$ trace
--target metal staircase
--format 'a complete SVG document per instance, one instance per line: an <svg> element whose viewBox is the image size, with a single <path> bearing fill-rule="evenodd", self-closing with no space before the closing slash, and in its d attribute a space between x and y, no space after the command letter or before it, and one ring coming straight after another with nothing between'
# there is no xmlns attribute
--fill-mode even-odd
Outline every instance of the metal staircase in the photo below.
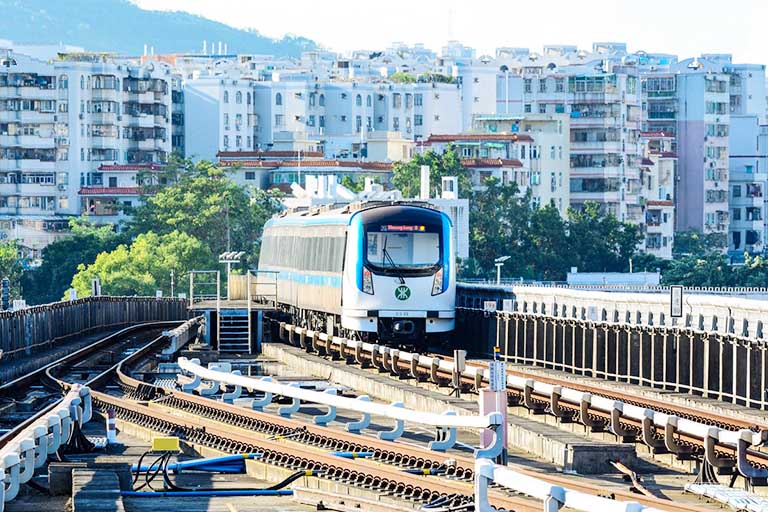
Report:
<svg viewBox="0 0 768 512"><path fill-rule="evenodd" d="M219 351L232 353L236 352L241 353L248 353L250 345L249 340L249 320L247 311L221 310L219 320Z"/></svg>

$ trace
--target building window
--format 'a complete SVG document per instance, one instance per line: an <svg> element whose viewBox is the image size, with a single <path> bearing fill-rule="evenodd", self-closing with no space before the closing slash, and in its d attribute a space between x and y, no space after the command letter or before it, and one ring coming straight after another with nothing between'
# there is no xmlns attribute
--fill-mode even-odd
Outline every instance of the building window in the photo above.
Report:
<svg viewBox="0 0 768 512"><path fill-rule="evenodd" d="M228 135L224 135L223 140L223 145L226 150L229 146L229 137Z"/></svg>
<svg viewBox="0 0 768 512"><path fill-rule="evenodd" d="M553 161L555 159L556 155L555 150L556 152L556 148L553 144L550 148L550 157Z"/></svg>
<svg viewBox="0 0 768 512"><path fill-rule="evenodd" d="M236 146L237 148L241 148L242 146L242 137L239 135L237 135L236 138Z"/></svg>
<svg viewBox="0 0 768 512"><path fill-rule="evenodd" d="M733 196L734 198L738 198L741 197L741 185L734 185L733 188Z"/></svg>
<svg viewBox="0 0 768 512"><path fill-rule="evenodd" d="M372 99L371 95L367 95L366 100L366 105L367 107L371 107L372 105Z"/></svg>
<svg viewBox="0 0 768 512"><path fill-rule="evenodd" d="M524 92L527 93L531 93L532 91L532 79L524 79Z"/></svg>
<svg viewBox="0 0 768 512"><path fill-rule="evenodd" d="M392 107L395 108L400 108L402 104L402 99L400 93L394 93L392 97Z"/></svg>
<svg viewBox="0 0 768 512"><path fill-rule="evenodd" d="M463 147L462 150L462 157L465 158L471 158L472 156L472 149L468 147Z"/></svg>
<svg viewBox="0 0 768 512"><path fill-rule="evenodd" d="M275 97L275 105L280 106L283 104L282 99L282 94L278 92Z"/></svg>
<svg viewBox="0 0 768 512"><path fill-rule="evenodd" d="M543 78L539 80L539 92L542 93L546 93L547 91L547 85L546 80L547 79Z"/></svg>
<svg viewBox="0 0 768 512"><path fill-rule="evenodd" d="M564 92L564 79L562 78L557 78L555 81L555 92Z"/></svg>
<svg viewBox="0 0 768 512"><path fill-rule="evenodd" d="M109 177L108 180L108 186L112 188L116 187L118 186L117 181L117 177Z"/></svg>
<svg viewBox="0 0 768 512"><path fill-rule="evenodd" d="M359 93L358 95L357 93L355 101L356 106L362 106L362 97Z"/></svg>
<svg viewBox="0 0 768 512"><path fill-rule="evenodd" d="M245 174L245 179L248 180L255 180L255 172L251 171L246 171Z"/></svg>
<svg viewBox="0 0 768 512"><path fill-rule="evenodd" d="M237 131L241 130L242 124L242 114L237 113L235 117L235 126Z"/></svg>
<svg viewBox="0 0 768 512"><path fill-rule="evenodd" d="M745 168L745 173L752 174L753 172L753 166L751 165L746 165Z"/></svg>
<svg viewBox="0 0 768 512"><path fill-rule="evenodd" d="M362 117L358 115L355 119L356 133L360 133L362 128Z"/></svg>
<svg viewBox="0 0 768 512"><path fill-rule="evenodd" d="M229 128L229 115L228 113L224 113L223 116L223 121L225 130L228 130Z"/></svg>
<svg viewBox="0 0 768 512"><path fill-rule="evenodd" d="M223 101L225 104L229 103L229 95L228 91L224 91L223 97Z"/></svg>
<svg viewBox="0 0 768 512"><path fill-rule="evenodd" d="M82 74L80 77L80 86L81 90L84 90L85 88L85 78Z"/></svg>
<svg viewBox="0 0 768 512"><path fill-rule="evenodd" d="M248 105L252 104L251 103L251 93L249 92L247 92L246 99Z"/></svg>
<svg viewBox="0 0 768 512"><path fill-rule="evenodd" d="M414 115L414 125L417 126L422 126L423 124L423 116L421 115Z"/></svg>
<svg viewBox="0 0 768 512"><path fill-rule="evenodd" d="M66 74L62 74L59 78L59 88L62 89L68 89L68 77Z"/></svg>
<svg viewBox="0 0 768 512"><path fill-rule="evenodd" d="M251 147L251 137L249 136L247 136L246 141L246 147L250 149Z"/></svg>
<svg viewBox="0 0 768 512"><path fill-rule="evenodd" d="M318 119L320 128L324 128L326 124L325 116L324 115L320 115Z"/></svg>
<svg viewBox="0 0 768 512"><path fill-rule="evenodd" d="M242 93L239 91L236 92L235 100L236 104L242 104Z"/></svg>
<svg viewBox="0 0 768 512"><path fill-rule="evenodd" d="M736 208L732 210L732 220L737 221L741 220L741 210L740 208Z"/></svg>
<svg viewBox="0 0 768 512"><path fill-rule="evenodd" d="M435 116L434 114L434 121L440 121L440 117L437 113Z"/></svg>
<svg viewBox="0 0 768 512"><path fill-rule="evenodd" d="M414 105L417 106L423 106L423 95L420 93L414 95Z"/></svg>
<svg viewBox="0 0 768 512"><path fill-rule="evenodd" d="M324 94L320 94L319 97L319 106L325 106L325 98Z"/></svg>
<svg viewBox="0 0 768 512"><path fill-rule="evenodd" d="M394 131L398 131L399 129L399 117L393 117L393 129Z"/></svg>
<svg viewBox="0 0 768 512"><path fill-rule="evenodd" d="M308 118L308 123L307 121L308 126L314 127L315 125L316 119L315 115L309 115Z"/></svg>
<svg viewBox="0 0 768 512"><path fill-rule="evenodd" d="M539 113L542 113L543 114L547 112L546 108L546 104L541 103L538 106Z"/></svg>
<svg viewBox="0 0 768 512"><path fill-rule="evenodd" d="M527 103L524 106L524 112L527 113L531 113L532 109L532 108L531 104Z"/></svg>
<svg viewBox="0 0 768 512"><path fill-rule="evenodd" d="M275 117L275 127L281 128L284 127L284 115L280 114L276 114Z"/></svg>

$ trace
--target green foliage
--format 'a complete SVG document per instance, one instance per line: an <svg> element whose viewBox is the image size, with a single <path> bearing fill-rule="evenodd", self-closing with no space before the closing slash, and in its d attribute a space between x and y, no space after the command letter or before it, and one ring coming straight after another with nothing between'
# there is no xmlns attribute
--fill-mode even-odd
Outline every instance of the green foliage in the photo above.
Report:
<svg viewBox="0 0 768 512"><path fill-rule="evenodd" d="M18 298L20 294L20 284L22 273L22 267L20 263L18 253L19 249L17 245L14 241L0 241L0 279L7 277L10 281L11 287L10 293L11 299Z"/></svg>
<svg viewBox="0 0 768 512"><path fill-rule="evenodd" d="M122 235L114 232L111 226L97 226L89 222L87 218L70 220L71 237L63 238L52 243L43 249L41 266L24 274L23 278L24 288L24 297L29 304L43 304L59 300L65 292L81 264L87 265L93 263L98 255L103 252L109 252L126 238Z"/></svg>
<svg viewBox="0 0 768 512"><path fill-rule="evenodd" d="M437 73L424 73L419 76L419 81L422 82L448 83L455 83L456 79L450 76Z"/></svg>
<svg viewBox="0 0 768 512"><path fill-rule="evenodd" d="M364 178L355 179L348 175L344 175L341 181L341 185L353 192L358 193L363 191L365 185Z"/></svg>
<svg viewBox="0 0 768 512"><path fill-rule="evenodd" d="M745 263L741 265L730 265L726 257L720 253L711 252L707 254L678 257L671 261L663 272L663 284L668 285L674 284L692 287L768 287L768 260L760 256L753 256L745 255Z"/></svg>
<svg viewBox="0 0 768 512"><path fill-rule="evenodd" d="M202 242L215 256L230 249L246 251L250 260L254 262L258 252L258 244L263 226L267 219L280 209L278 192L244 189L227 177L224 171L205 161L194 163L188 160L177 161L165 172L177 175L177 184L160 188L155 195L145 196L145 202L133 210L133 218L128 226L133 235L150 231L163 235L177 230L187 234Z"/></svg>
<svg viewBox="0 0 768 512"><path fill-rule="evenodd" d="M676 232L672 251L674 256L687 255L705 255L713 253L720 253L726 246L727 240L723 234L717 233L704 234L696 231L690 230L690 231Z"/></svg>
<svg viewBox="0 0 768 512"><path fill-rule="evenodd" d="M430 196L435 197L440 195L443 176L458 176L459 197L468 197L472 188L469 171L461 165L461 160L455 146L451 144L442 155L430 150L423 154L417 153L409 162L395 162L393 166L393 174L392 183L393 187L400 190L405 198L414 198L419 196L420 188L420 165L428 165L430 169Z"/></svg>
<svg viewBox="0 0 768 512"><path fill-rule="evenodd" d="M520 195L515 184L502 184L495 177L484 181L484 187L475 191L470 199L470 260L463 263L462 274L469 277L490 277L494 271L494 259L503 256L510 256L502 270L505 276L542 280L563 280L571 266L577 266L582 271L624 271L642 236L636 226L620 222L613 216L602 216L597 204L587 203L582 211L569 210L569 219L563 219L553 203L541 208L532 208L530 195Z"/></svg>
<svg viewBox="0 0 768 512"><path fill-rule="evenodd" d="M71 286L76 289L79 297L90 296L91 279L98 277L101 281L103 294L120 296L131 295L154 295L156 290L163 290L164 295L170 295L170 273L173 269L177 291L180 283L187 282L190 269L209 268L214 257L209 248L199 240L188 234L175 231L162 235L151 232L138 235L130 245L122 244L110 252L103 252L97 256L95 262L89 265L80 264L77 273L72 279Z"/></svg>
<svg viewBox="0 0 768 512"><path fill-rule="evenodd" d="M397 72L389 77L390 81L395 83L399 83L408 84L417 82L417 78L413 75L408 73L402 72Z"/></svg>

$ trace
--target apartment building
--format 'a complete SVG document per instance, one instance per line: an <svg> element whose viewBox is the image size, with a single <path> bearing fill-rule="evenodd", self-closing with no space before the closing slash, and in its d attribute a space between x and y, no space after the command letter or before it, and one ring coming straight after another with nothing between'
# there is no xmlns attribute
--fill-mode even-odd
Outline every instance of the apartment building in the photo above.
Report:
<svg viewBox="0 0 768 512"><path fill-rule="evenodd" d="M42 61L8 50L7 65L0 68L0 228L7 238L16 238L34 258L43 247L65 232L69 217L88 212L82 206L79 198L82 187L104 187L103 176L98 169L102 164L156 164L164 162L171 150L171 68L167 65L155 62L143 65L114 59L106 54L80 53L61 54L54 60Z"/></svg>
<svg viewBox="0 0 768 512"><path fill-rule="evenodd" d="M531 191L532 203L537 208L553 203L564 218L571 203L570 135L569 116L562 114L531 114L517 115L495 114L495 115L475 115L472 126L475 133L485 133L484 137L503 136L508 133L517 143L509 148L507 157L520 162L521 168L518 172L524 175L523 183L517 182L522 192ZM498 146L492 141L487 144L489 152Z"/></svg>
<svg viewBox="0 0 768 512"><path fill-rule="evenodd" d="M730 79L717 62L690 59L678 64L677 85L677 151L679 158L679 174L677 214L677 229L721 234L723 247L726 242L729 220L728 195L728 152L730 124L728 87Z"/></svg>
<svg viewBox="0 0 768 512"><path fill-rule="evenodd" d="M642 250L663 259L671 259L674 238L675 222L675 180L677 169L677 155L672 150L675 139L673 135L662 132L641 132L641 141L643 156L641 162L640 184L641 188L641 203L644 209L644 222L641 226L643 233Z"/></svg>

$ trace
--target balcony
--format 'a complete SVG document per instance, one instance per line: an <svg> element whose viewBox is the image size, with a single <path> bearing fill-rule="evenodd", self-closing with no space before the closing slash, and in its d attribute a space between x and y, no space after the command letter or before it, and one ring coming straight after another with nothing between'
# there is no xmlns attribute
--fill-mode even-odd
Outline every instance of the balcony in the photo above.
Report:
<svg viewBox="0 0 768 512"><path fill-rule="evenodd" d="M117 146L118 142L117 136L92 136L90 140L92 148L101 149L106 149L113 148Z"/></svg>
<svg viewBox="0 0 768 512"><path fill-rule="evenodd" d="M621 141L575 141L571 140L571 151L574 152L583 151L594 152L619 153L621 150Z"/></svg>
<svg viewBox="0 0 768 512"><path fill-rule="evenodd" d="M676 111L658 111L654 112L650 111L646 113L649 120L671 120L676 119Z"/></svg>
<svg viewBox="0 0 768 512"><path fill-rule="evenodd" d="M113 89L105 88L100 89L92 89L92 99L97 101L100 100L113 101L117 101L119 93L117 90Z"/></svg>
<svg viewBox="0 0 768 512"><path fill-rule="evenodd" d="M98 113L90 113L90 119L93 124L112 125L116 124L118 116L115 112L102 112Z"/></svg>

